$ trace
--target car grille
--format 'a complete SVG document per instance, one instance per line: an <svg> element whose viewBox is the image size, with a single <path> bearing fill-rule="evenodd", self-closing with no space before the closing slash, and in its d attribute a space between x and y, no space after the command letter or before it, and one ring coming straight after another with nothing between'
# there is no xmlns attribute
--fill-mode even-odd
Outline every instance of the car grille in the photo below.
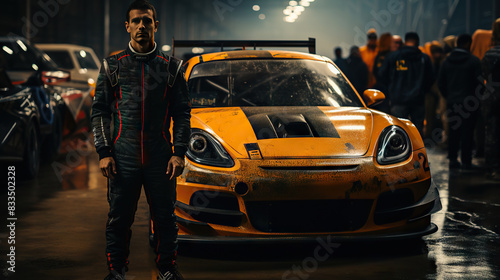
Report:
<svg viewBox="0 0 500 280"><path fill-rule="evenodd" d="M191 197L189 205L177 201L176 206L198 221L208 223L224 225L236 227L240 225L244 214L239 211L239 206L237 198L231 194L213 191L197 191Z"/></svg>
<svg viewBox="0 0 500 280"><path fill-rule="evenodd" d="M342 171L352 171L356 170L359 166L360 165L344 165L342 166L258 166L262 169L268 171L317 171L321 172Z"/></svg>
<svg viewBox="0 0 500 280"><path fill-rule="evenodd" d="M253 227L262 232L291 233L320 232L335 232L356 230L362 227L366 222L374 200L307 200L305 201L270 201L246 202L246 207L248 216Z"/></svg>
<svg viewBox="0 0 500 280"><path fill-rule="evenodd" d="M379 225L386 224L399 221L410 218L413 211L413 208L406 208L411 206L414 202L413 194L410 189L397 189L399 190L390 191L382 193L379 197L377 203L374 215L374 220L375 224Z"/></svg>

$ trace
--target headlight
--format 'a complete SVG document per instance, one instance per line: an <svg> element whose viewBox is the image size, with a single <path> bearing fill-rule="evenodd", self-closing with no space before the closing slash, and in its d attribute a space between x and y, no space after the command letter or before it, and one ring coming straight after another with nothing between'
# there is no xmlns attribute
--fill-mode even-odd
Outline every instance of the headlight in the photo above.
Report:
<svg viewBox="0 0 500 280"><path fill-rule="evenodd" d="M397 126L391 126L384 129L381 134L379 141L377 155L377 162L382 165L391 164L403 161L409 158L411 154L412 149L410 140L406 132L401 128Z"/></svg>
<svg viewBox="0 0 500 280"><path fill-rule="evenodd" d="M193 128L191 131L191 134L186 155L189 159L197 163L207 165L219 167L230 167L234 166L234 161L227 152L217 140L212 136L206 132L200 129Z"/></svg>

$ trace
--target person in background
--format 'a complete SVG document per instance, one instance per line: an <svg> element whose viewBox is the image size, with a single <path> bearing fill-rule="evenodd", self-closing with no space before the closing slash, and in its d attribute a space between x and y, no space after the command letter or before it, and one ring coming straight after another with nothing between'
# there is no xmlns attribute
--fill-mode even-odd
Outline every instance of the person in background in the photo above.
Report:
<svg viewBox="0 0 500 280"><path fill-rule="evenodd" d="M346 68L346 58L345 60L342 56L342 49L339 47L335 47L334 50L335 58L334 62L339 68L342 72L344 72Z"/></svg>
<svg viewBox="0 0 500 280"><path fill-rule="evenodd" d="M378 48L377 46L378 51L377 55L375 59L372 71L374 76L375 76L376 82L373 88L381 91L386 94L387 89L380 81L379 70L383 63L386 57L390 54L393 41L393 36L389 33L382 33L378 41ZM380 104L373 108L386 113L390 113L389 100L388 96L386 96L386 99Z"/></svg>
<svg viewBox="0 0 500 280"><path fill-rule="evenodd" d="M442 94L446 99L448 115L449 136L448 139L448 151L449 165L450 169L458 168L471 169L475 166L472 165L473 133L478 110L471 111L466 109L467 98L474 97L475 91L480 84L477 78L481 75L481 69L480 60L469 52L473 38L468 34L462 34L457 39L457 46L444 61L439 73L438 84L440 90ZM461 164L457 161L459 149L461 152Z"/></svg>
<svg viewBox="0 0 500 280"><path fill-rule="evenodd" d="M378 39L377 33L375 29L372 28L367 31L367 44L359 49L361 57L364 62L368 68L369 74L368 79L368 83L367 87L370 88L374 86L376 82L372 71L376 55L378 51L377 48L377 37Z"/></svg>
<svg viewBox="0 0 500 280"><path fill-rule="evenodd" d="M443 38L443 48L445 56L449 54L455 47L456 45L456 41L457 37L454 35L450 35Z"/></svg>
<svg viewBox="0 0 500 280"><path fill-rule="evenodd" d="M446 112L446 102L442 95L436 82L435 82L428 93L426 93L426 109L424 133L424 137L438 142L435 144L442 144L447 138L447 126L445 110ZM437 41L431 43L429 47L429 52L436 80L442 62L444 58L444 51L441 45ZM436 138L433 130L439 126L443 128L442 132L443 132L439 139ZM437 121L443 122L439 125Z"/></svg>
<svg viewBox="0 0 500 280"><path fill-rule="evenodd" d="M486 121L485 130L485 163L489 170L489 178L499 181L500 179L500 110L498 106L500 105L500 22L500 17L493 23L492 34L492 43L493 47L486 52L481 62L483 78L486 80L486 98L483 102L483 116Z"/></svg>
<svg viewBox="0 0 500 280"><path fill-rule="evenodd" d="M356 45L350 48L350 55L347 59L347 63L346 70L345 74L356 90L361 96L367 87L368 79L368 69L366 65L361 58L359 49Z"/></svg>
<svg viewBox="0 0 500 280"><path fill-rule="evenodd" d="M402 46L403 45L402 38L398 35L393 35L391 47L391 52L393 52L399 50Z"/></svg>
<svg viewBox="0 0 500 280"><path fill-rule="evenodd" d="M488 30L478 29L473 33L472 38L471 53L477 57L481 60L484 56L484 55L492 46L492 30Z"/></svg>
<svg viewBox="0 0 500 280"><path fill-rule="evenodd" d="M430 88L434 82L432 64L429 57L421 52L418 47L420 42L418 34L414 32L409 32L405 34L405 45L399 50L391 53L385 60L380 70L381 83L387 88L391 104L390 106L391 114L397 117L404 118L410 118L422 135L425 113L425 94Z"/></svg>
<svg viewBox="0 0 500 280"><path fill-rule="evenodd" d="M492 30L487 30L479 29L474 32L472 36L472 40L471 53L477 57L481 60L483 59L485 53L491 48L492 44ZM485 137L484 133L485 129L485 120L483 117L484 114L481 111L478 115L476 124L475 137L475 147L476 145L475 154L476 157L484 157L484 149ZM479 110L482 111L482 108Z"/></svg>

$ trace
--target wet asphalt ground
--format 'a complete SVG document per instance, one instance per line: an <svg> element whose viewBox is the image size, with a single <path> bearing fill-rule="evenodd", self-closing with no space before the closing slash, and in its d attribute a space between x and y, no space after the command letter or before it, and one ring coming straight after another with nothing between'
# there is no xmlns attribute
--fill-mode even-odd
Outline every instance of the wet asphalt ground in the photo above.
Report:
<svg viewBox="0 0 500 280"><path fill-rule="evenodd" d="M438 232L415 241L340 244L327 250L328 254L320 259L314 257L317 244L301 244L269 246L206 246L180 245L178 263L181 271L186 279L288 279L292 280L317 279L500 279L500 182L488 180L482 171L469 172L449 171L445 151L436 148L428 151L431 171L435 182L439 188L443 206L443 210L433 216L432 220L439 228ZM0 279L45 279L49 280L68 279L74 280L103 279L107 273L104 251L105 243L104 229L107 215L106 182L97 165L97 156L87 141L68 139L63 145L67 150L52 164L42 166L38 178L27 182L16 177L15 248L15 274L6 270L12 265L7 263L10 253L8 221L6 221L7 195L4 190L0 195L1 217L0 239L1 267ZM153 252L148 245L148 209L144 195L140 200L133 231L128 279L157 279ZM6 167L1 168L0 173L7 173ZM481 160L474 160L475 164L482 165ZM2 185L7 180L2 176Z"/></svg>

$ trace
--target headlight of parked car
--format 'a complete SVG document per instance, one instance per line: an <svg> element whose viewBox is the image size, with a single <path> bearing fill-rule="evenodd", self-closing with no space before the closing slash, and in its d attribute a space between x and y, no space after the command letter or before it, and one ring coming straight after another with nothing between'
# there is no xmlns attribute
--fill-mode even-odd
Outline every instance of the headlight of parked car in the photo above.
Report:
<svg viewBox="0 0 500 280"><path fill-rule="evenodd" d="M397 126L391 126L384 129L381 134L379 141L377 155L377 162L383 165L397 163L405 160L409 158L411 154L412 149L410 140L407 133L401 128Z"/></svg>
<svg viewBox="0 0 500 280"><path fill-rule="evenodd" d="M207 165L219 167L230 167L234 166L234 161L220 143L212 136L208 133L200 129L192 128L188 148L186 155L189 159L197 163Z"/></svg>

